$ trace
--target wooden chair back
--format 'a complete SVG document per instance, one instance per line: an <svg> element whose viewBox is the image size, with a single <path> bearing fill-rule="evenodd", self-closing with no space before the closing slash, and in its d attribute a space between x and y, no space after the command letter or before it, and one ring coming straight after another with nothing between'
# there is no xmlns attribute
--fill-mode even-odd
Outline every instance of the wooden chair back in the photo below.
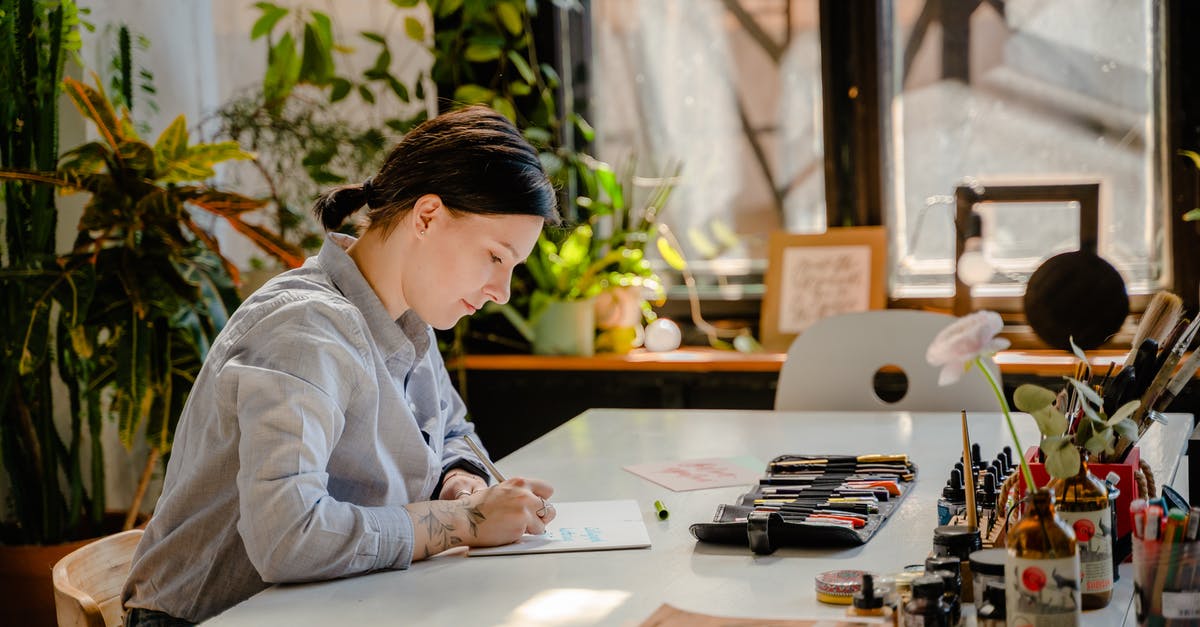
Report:
<svg viewBox="0 0 1200 627"><path fill-rule="evenodd" d="M143 532L140 528L107 536L77 549L57 562L53 569L56 611L59 627L118 627L124 622L121 597L134 552Z"/></svg>

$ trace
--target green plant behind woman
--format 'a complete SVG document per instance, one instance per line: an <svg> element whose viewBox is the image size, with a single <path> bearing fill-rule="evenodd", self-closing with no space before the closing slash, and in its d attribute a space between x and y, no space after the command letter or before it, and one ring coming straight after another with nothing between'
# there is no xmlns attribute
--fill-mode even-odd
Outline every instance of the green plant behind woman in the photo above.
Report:
<svg viewBox="0 0 1200 627"><path fill-rule="evenodd" d="M62 154L54 171L0 169L0 179L89 193L72 250L62 255L42 255L5 267L0 282L6 289L17 284L32 295L32 308L46 313L45 322L19 330L19 372L23 377L54 361L67 388L71 411L65 439L56 431L52 415L30 411L5 439L4 460L13 488L17 522L4 541L44 543L95 532L105 512L104 469L100 435L105 417L116 418L121 443L130 448L142 431L150 451L126 525L130 524L158 459L169 451L176 422L211 341L237 303L234 287L238 270L222 256L215 238L195 221L197 209L223 219L265 251L292 267L302 262L299 252L271 231L242 219L245 214L262 206L263 202L194 182L212 177L215 163L250 157L233 142L189 145L186 120L180 115L151 146L139 137L126 110L118 115L101 87L92 88L67 77L62 86L82 115L93 123L100 138ZM82 445L90 440L89 482L84 481Z"/></svg>

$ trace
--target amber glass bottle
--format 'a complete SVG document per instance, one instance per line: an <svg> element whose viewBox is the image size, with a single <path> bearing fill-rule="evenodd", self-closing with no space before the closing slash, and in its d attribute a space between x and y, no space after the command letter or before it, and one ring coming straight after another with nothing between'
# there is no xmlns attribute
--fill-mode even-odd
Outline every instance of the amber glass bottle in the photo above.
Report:
<svg viewBox="0 0 1200 627"><path fill-rule="evenodd" d="M1071 477L1052 481L1050 485L1055 495L1055 508L1060 518L1074 530L1080 562L1082 606L1085 610L1103 608L1111 602L1113 583L1112 541L1114 530L1110 529L1111 520L1106 487L1101 481L1088 472L1087 453L1083 450L1079 473Z"/></svg>
<svg viewBox="0 0 1200 627"><path fill-rule="evenodd" d="M1047 487L1032 493L1024 514L1010 530L1007 539L1008 554L1005 572L1006 600L1006 614L1010 625L1036 625L1040 627L1073 627L1080 624L1081 618L1079 587L1079 561L1073 529L1056 516L1053 501L1053 491Z"/></svg>

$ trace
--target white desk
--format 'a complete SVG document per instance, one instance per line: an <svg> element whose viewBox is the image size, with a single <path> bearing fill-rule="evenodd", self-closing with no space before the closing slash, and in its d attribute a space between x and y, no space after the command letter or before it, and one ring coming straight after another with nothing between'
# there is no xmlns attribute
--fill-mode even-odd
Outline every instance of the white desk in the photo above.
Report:
<svg viewBox="0 0 1200 627"><path fill-rule="evenodd" d="M385 572L318 584L276 586L257 595L210 621L215 626L257 625L402 624L445 625L637 625L665 601L686 610L726 615L777 618L841 616L844 608L818 604L813 591L814 574L844 567L892 573L907 564L922 563L931 547L937 499L950 467L962 452L958 414L947 413L793 412L695 410L590 410L502 460L497 466L508 476L540 476L555 483L557 501L636 498L642 508L653 545L651 549L561 554L466 558L459 549L411 566L410 570ZM697 543L687 530L690 523L710 520L718 504L733 501L746 487L674 493L620 469L631 463L677 459L751 455L763 463L780 453L888 453L907 452L921 469L914 490L868 544L850 549L781 549L771 556L755 557L748 548ZM1142 442L1142 454L1163 484L1173 477L1194 419L1189 415L1171 415L1169 425L1154 427ZM975 414L970 421L972 436L989 459L1009 440L1000 414ZM1105 611L1086 615L1088 625L1121 625L1132 602L1132 574L1125 565L1112 603ZM1015 417L1024 446L1036 444L1034 421L1027 416ZM671 512L669 521L658 521L651 503L660 498Z"/></svg>

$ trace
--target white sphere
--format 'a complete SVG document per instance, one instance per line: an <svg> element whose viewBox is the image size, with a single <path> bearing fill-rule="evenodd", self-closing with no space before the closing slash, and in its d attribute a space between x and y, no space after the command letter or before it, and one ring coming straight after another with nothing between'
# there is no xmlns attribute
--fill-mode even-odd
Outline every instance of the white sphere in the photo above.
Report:
<svg viewBox="0 0 1200 627"><path fill-rule="evenodd" d="M993 267L982 253L977 251L968 251L958 258L957 271L959 278L966 284L971 286L983 284L989 281L996 272Z"/></svg>
<svg viewBox="0 0 1200 627"><path fill-rule="evenodd" d="M673 321L663 318L659 318L647 326L644 333L644 345L647 350L657 352L663 352L677 349L682 341L680 328Z"/></svg>

